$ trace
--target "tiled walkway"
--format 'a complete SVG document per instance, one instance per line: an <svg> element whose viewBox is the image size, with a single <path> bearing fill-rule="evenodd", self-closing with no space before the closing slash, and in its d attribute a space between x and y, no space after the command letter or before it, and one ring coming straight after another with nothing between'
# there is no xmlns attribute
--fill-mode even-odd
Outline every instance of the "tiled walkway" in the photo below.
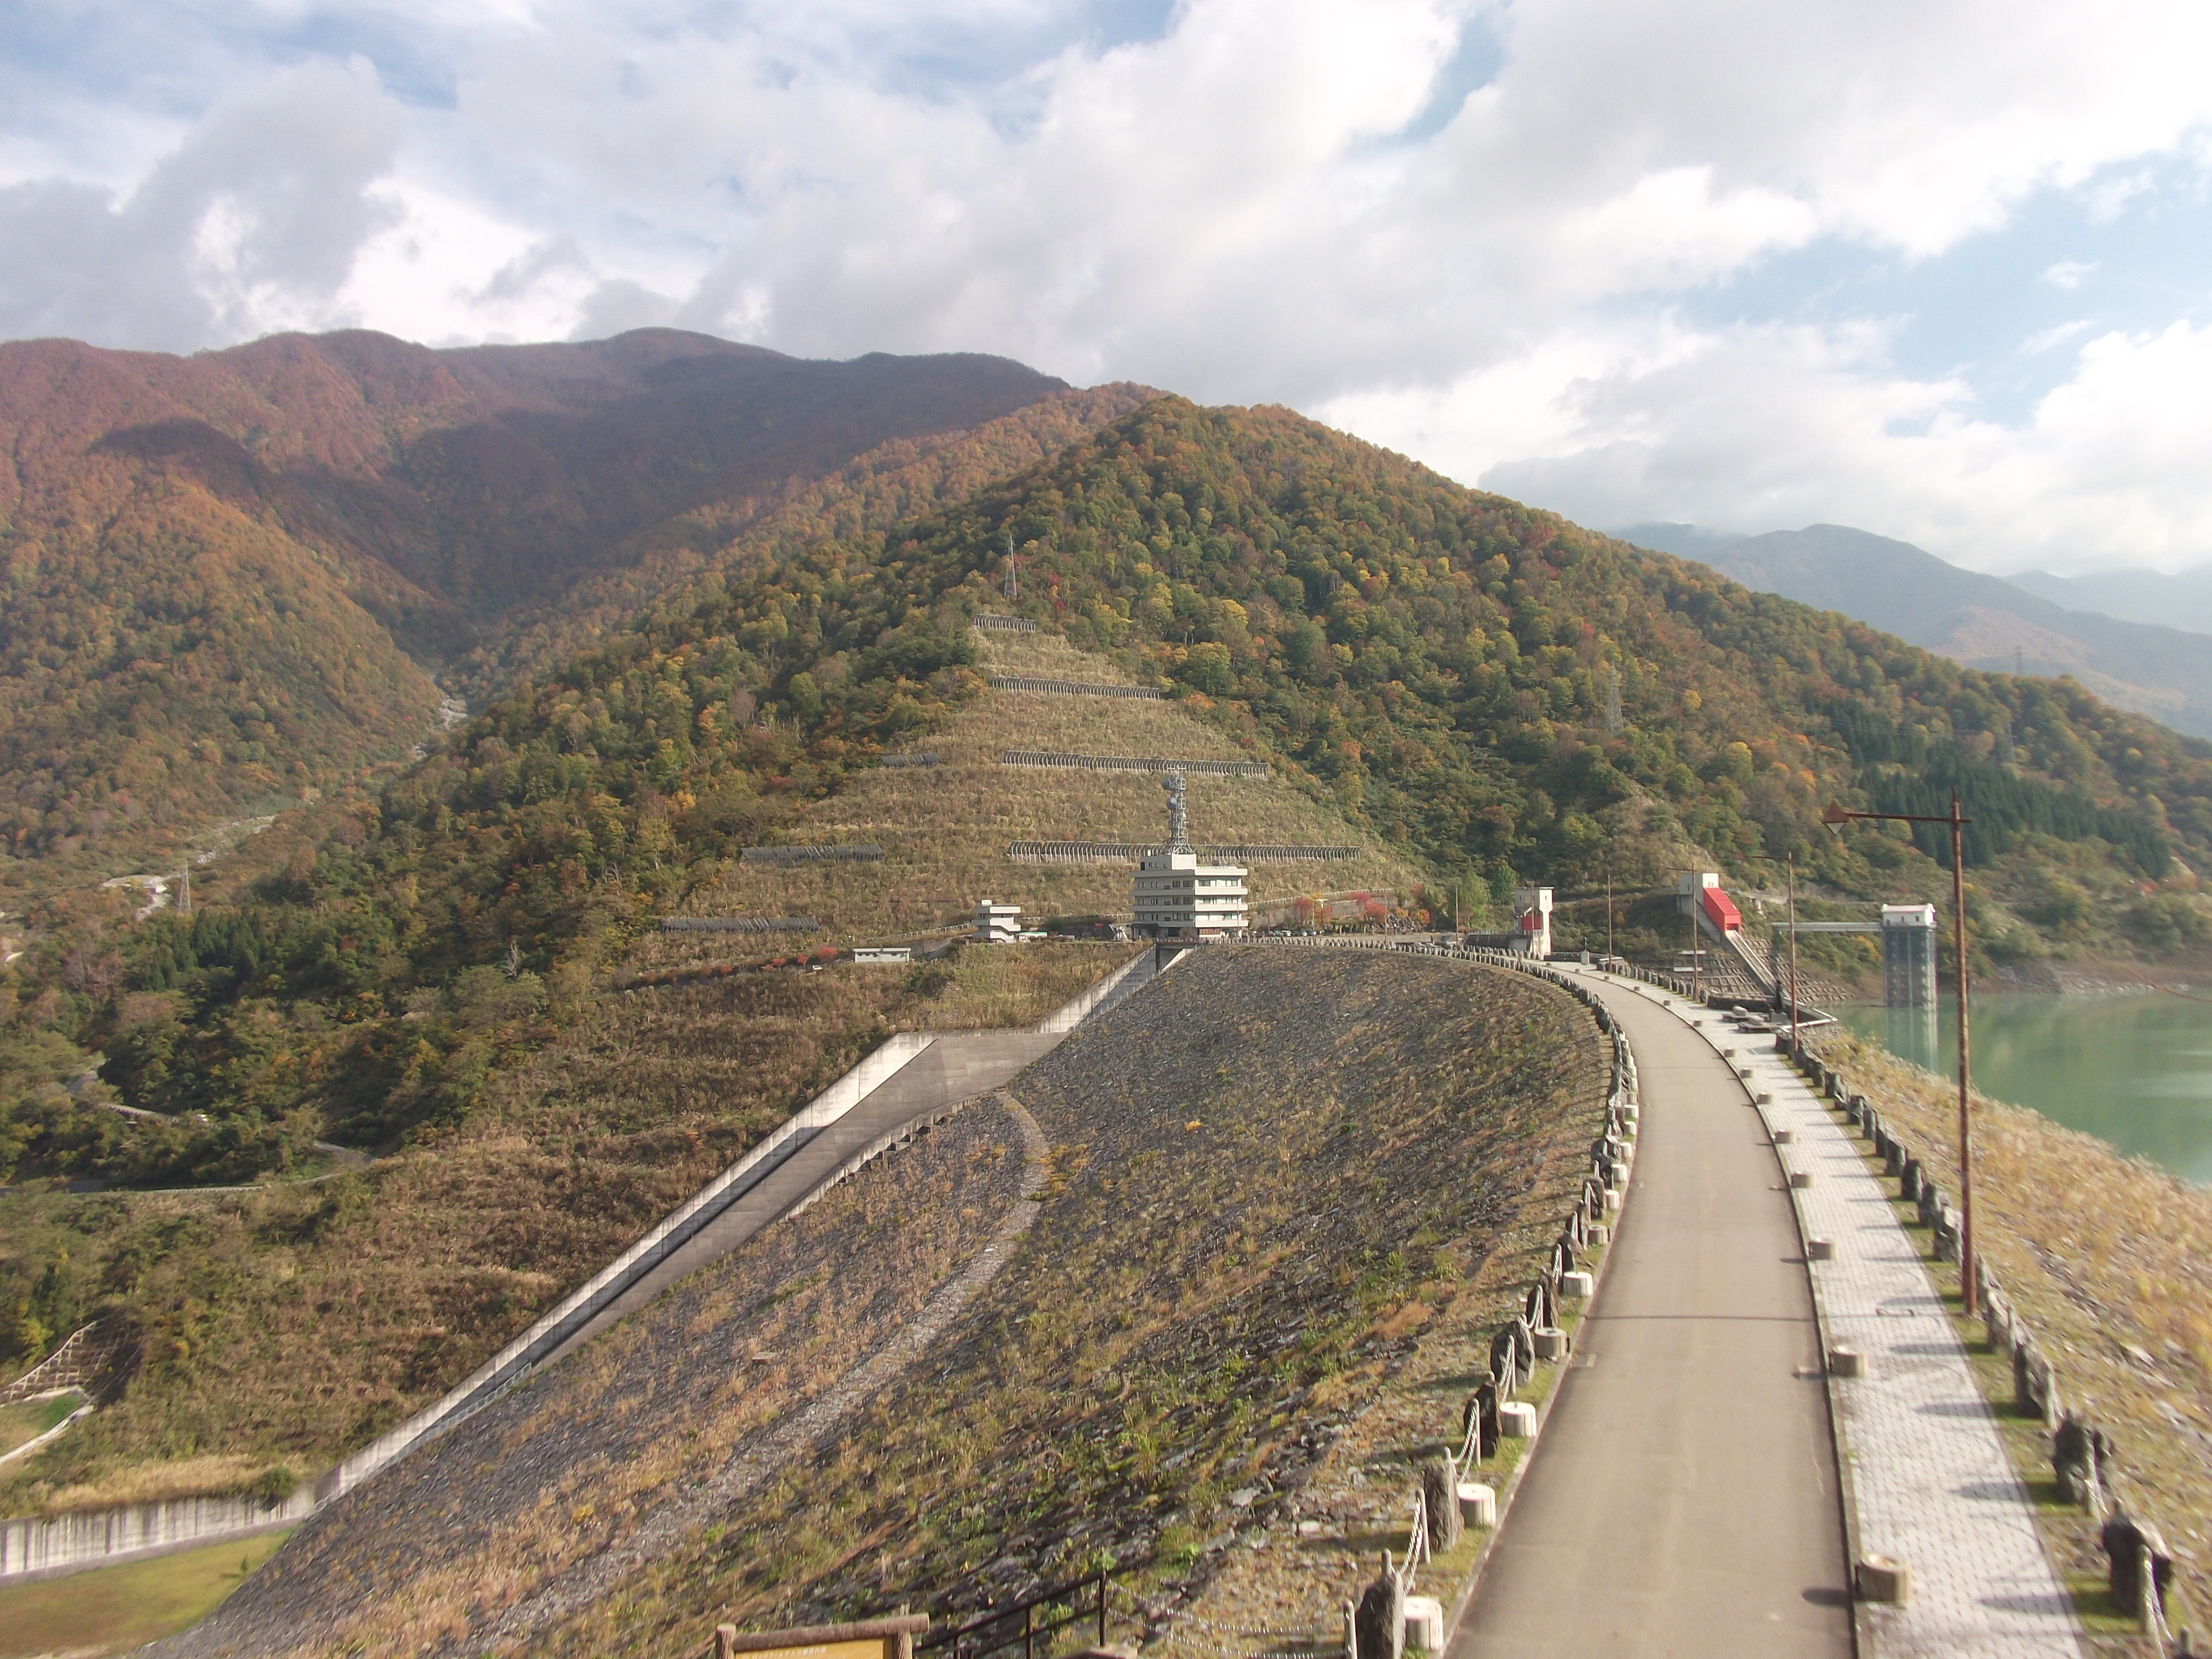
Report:
<svg viewBox="0 0 2212 1659"><path fill-rule="evenodd" d="M1710 1014L1704 1030L1753 1073L1747 1086L1773 1098L1762 1110L1770 1129L1791 1131L1793 1143L1780 1149L1785 1168L1812 1172L1814 1185L1796 1194L1807 1236L1833 1241L1834 1259L1809 1264L1830 1340L1864 1354L1867 1375L1859 1379L1832 1379L1856 1509L1858 1552L1900 1559L1911 1571L1911 1595L1905 1606L1864 1607L1861 1628L1878 1656L2017 1656L2053 1659L2081 1652L2078 1622L2051 1567L2022 1487L1959 1340L1918 1253L1849 1127L1763 1036L1735 1037ZM1645 987L1642 995L1692 1018L1693 1006ZM1607 997L1634 994L1613 980Z"/></svg>

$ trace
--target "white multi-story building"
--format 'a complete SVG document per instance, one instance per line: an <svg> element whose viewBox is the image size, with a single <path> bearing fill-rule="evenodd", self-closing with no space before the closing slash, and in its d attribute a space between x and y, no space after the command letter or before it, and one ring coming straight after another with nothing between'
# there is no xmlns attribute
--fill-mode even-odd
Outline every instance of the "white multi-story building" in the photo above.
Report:
<svg viewBox="0 0 2212 1659"><path fill-rule="evenodd" d="M1248 872L1242 866L1205 864L1188 839L1184 776L1178 771L1164 781L1169 798L1169 840L1164 849L1142 857L1133 885L1133 931L1140 936L1167 939L1190 939L1241 936L1249 927Z"/></svg>
<svg viewBox="0 0 2212 1659"><path fill-rule="evenodd" d="M974 917L975 941L981 943L1013 943L1018 940L1021 931L1020 906L1000 903L986 897L976 904Z"/></svg>

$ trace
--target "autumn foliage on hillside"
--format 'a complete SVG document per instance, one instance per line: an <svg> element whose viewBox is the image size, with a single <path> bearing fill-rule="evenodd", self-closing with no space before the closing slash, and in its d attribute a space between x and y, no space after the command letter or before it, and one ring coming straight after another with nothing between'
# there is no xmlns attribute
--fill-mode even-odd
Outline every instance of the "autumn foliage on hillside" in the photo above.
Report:
<svg viewBox="0 0 2212 1659"><path fill-rule="evenodd" d="M884 442L957 433L1054 393L1060 383L1001 359L961 356L817 363L670 330L590 343L434 351L371 333L285 336L187 359L44 340L0 344L0 563L8 587L0 620L0 850L18 861L112 852L105 861L172 858L191 836L225 819L293 804L404 751L435 728L434 672L520 607L544 609L579 580L635 564L659 544L630 543L674 515L738 523ZM477 674L468 687L479 698L499 688Z"/></svg>
<svg viewBox="0 0 2212 1659"><path fill-rule="evenodd" d="M2067 841L2129 882L2158 878L2169 846L2212 857L2212 766L2198 746L2057 683L1975 673L1855 625L1474 491L1280 410L1206 410L1164 398L957 506L887 532L855 508L842 535L787 526L704 580L696 603L644 622L496 704L379 798L272 835L242 860L226 902L191 919L157 916L117 941L109 969L71 971L55 945L27 965L65 1000L62 1024L135 1104L207 1114L206 1145L131 1154L119 1129L75 1156L88 1167L234 1175L257 1158L288 1158L313 1131L373 1146L457 1119L508 1044L527 1045L538 1012L589 995L635 927L894 744L929 728L981 687L967 619L1000 597L1007 547L1023 562L1021 608L1080 645L1114 653L1448 879L1654 880L1660 854L1686 840L1755 878L1784 853L1846 890L1891 891L1917 853L1874 835L1841 842L1817 826L1825 800L1896 788L1905 775L1999 764L2026 852ZM45 1119L21 1145L61 1146Z"/></svg>

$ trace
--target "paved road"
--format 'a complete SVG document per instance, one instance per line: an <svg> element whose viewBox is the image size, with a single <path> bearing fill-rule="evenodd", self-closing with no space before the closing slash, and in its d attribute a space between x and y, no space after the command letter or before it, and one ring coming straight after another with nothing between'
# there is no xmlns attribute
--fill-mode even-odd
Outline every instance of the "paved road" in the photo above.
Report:
<svg viewBox="0 0 2212 1659"><path fill-rule="evenodd" d="M1730 1066L1676 1017L1613 981L1604 995L1626 1030L1638 1061L1644 1116L1632 1193L1604 1284L1578 1338L1577 1351L1449 1659L1537 1659L1547 1655L1848 1656L1852 1648L1838 1480L1809 1285L1776 1155Z"/></svg>

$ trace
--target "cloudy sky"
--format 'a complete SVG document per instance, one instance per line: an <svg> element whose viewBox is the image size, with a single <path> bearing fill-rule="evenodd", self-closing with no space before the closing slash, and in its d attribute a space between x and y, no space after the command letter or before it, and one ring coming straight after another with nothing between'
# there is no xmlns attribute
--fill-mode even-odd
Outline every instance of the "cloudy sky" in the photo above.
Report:
<svg viewBox="0 0 2212 1659"><path fill-rule="evenodd" d="M961 349L1003 352L1078 382L1134 378L1211 402L1286 403L1477 483L1606 526L1662 519L1757 531L1831 520L1902 537L1979 568L2196 566L2212 550L2212 6L2130 0L1872 0L1776 5L1773 0L0 0L0 337L68 334L108 345L190 350L285 329L368 325L430 343L590 337L667 322L815 356Z"/></svg>

